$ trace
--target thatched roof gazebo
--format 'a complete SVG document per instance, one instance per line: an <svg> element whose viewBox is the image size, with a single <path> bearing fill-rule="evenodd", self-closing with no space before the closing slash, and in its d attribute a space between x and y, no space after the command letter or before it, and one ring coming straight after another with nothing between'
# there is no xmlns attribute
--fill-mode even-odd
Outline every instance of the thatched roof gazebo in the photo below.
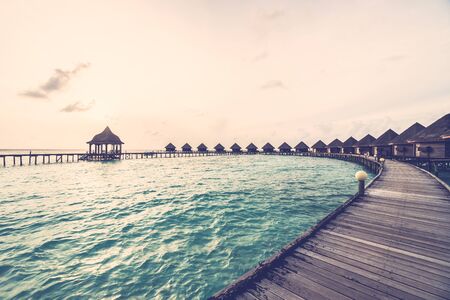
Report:
<svg viewBox="0 0 450 300"><path fill-rule="evenodd" d="M198 151L201 152L207 152L208 150L207 146L203 143L201 143L197 148Z"/></svg>
<svg viewBox="0 0 450 300"><path fill-rule="evenodd" d="M319 140L311 147L315 153L326 153L327 151L327 145L321 140Z"/></svg>
<svg viewBox="0 0 450 300"><path fill-rule="evenodd" d="M412 138L412 137L420 132L426 128L420 123L416 122L391 141L390 143L393 147L393 156L410 157L415 157L415 145L412 143L408 143L408 140Z"/></svg>
<svg viewBox="0 0 450 300"><path fill-rule="evenodd" d="M248 153L256 153L258 148L257 147L255 144L251 143L246 147Z"/></svg>
<svg viewBox="0 0 450 300"><path fill-rule="evenodd" d="M408 142L416 144L416 156L422 157L433 158L450 158L450 114L447 114L430 125L409 139L408 138Z"/></svg>
<svg viewBox="0 0 450 300"><path fill-rule="evenodd" d="M217 144L214 148L216 152L221 153L225 151L225 147L219 143L220 144Z"/></svg>
<svg viewBox="0 0 450 300"><path fill-rule="evenodd" d="M354 154L356 151L355 146L358 141L354 138L352 136L347 139L347 140L343 142L342 147L342 153L347 154Z"/></svg>
<svg viewBox="0 0 450 300"><path fill-rule="evenodd" d="M275 147L274 147L269 143L267 142L262 148L263 152L268 153L274 152Z"/></svg>
<svg viewBox="0 0 450 300"><path fill-rule="evenodd" d="M192 152L192 147L187 143L182 146L182 151L185 152Z"/></svg>
<svg viewBox="0 0 450 300"><path fill-rule="evenodd" d="M292 147L290 145L285 142L283 142L278 148L281 154L282 153L290 153L292 149Z"/></svg>
<svg viewBox="0 0 450 300"><path fill-rule="evenodd" d="M373 142L377 139L372 136L373 135L368 134L360 140L355 144L356 150L356 151L358 154L362 154L373 155Z"/></svg>
<svg viewBox="0 0 450 300"><path fill-rule="evenodd" d="M235 143L229 148L231 149L233 153L240 153L242 148L236 143Z"/></svg>
<svg viewBox="0 0 450 300"><path fill-rule="evenodd" d="M336 139L332 141L332 142L327 145L327 149L328 153L340 153L343 145L342 141L336 138Z"/></svg>
<svg viewBox="0 0 450 300"><path fill-rule="evenodd" d="M298 143L294 148L296 152L300 152L304 153L309 151L309 146L305 143L302 141Z"/></svg>
<svg viewBox="0 0 450 300"><path fill-rule="evenodd" d="M393 154L393 147L391 144L392 140L398 136L398 134L394 131L391 129L389 129L385 132L373 142L374 148L374 154L378 156L379 157L391 157Z"/></svg>
<svg viewBox="0 0 450 300"><path fill-rule="evenodd" d="M89 154L120 154L122 151L122 145L124 144L118 136L112 132L108 126L102 131L102 132L94 136L91 140L86 143L89 144ZM111 145L111 148L107 147ZM94 146L94 149L91 147Z"/></svg>
<svg viewBox="0 0 450 300"><path fill-rule="evenodd" d="M176 149L176 147L171 143L169 143L165 148L167 152L174 152Z"/></svg>

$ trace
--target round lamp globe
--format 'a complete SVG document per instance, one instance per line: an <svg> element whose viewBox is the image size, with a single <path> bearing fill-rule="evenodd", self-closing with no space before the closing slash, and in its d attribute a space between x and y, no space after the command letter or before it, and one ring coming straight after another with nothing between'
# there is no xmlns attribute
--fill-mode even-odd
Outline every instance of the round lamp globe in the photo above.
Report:
<svg viewBox="0 0 450 300"><path fill-rule="evenodd" d="M368 177L367 173L364 171L359 171L355 173L355 176L356 180L361 181L365 181Z"/></svg>

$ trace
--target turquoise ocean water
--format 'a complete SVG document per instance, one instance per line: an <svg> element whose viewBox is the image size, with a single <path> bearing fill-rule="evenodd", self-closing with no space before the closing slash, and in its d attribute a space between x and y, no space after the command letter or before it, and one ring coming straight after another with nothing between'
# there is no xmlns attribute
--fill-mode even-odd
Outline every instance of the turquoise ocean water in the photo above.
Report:
<svg viewBox="0 0 450 300"><path fill-rule="evenodd" d="M322 158L267 156L260 155L133 160L103 163L82 163L0 168L0 299L60 299L99 298L122 299L135 297L149 299L205 299L237 278L302 233L346 200L358 190L353 174L362 167L346 162Z"/></svg>

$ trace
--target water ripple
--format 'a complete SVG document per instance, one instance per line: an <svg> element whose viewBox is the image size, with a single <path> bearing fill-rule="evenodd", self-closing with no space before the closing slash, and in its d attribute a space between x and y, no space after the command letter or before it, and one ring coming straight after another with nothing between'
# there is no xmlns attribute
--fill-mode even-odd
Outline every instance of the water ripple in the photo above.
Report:
<svg viewBox="0 0 450 300"><path fill-rule="evenodd" d="M110 163L85 163L2 169L0 195L0 299L111 298L186 299L205 299L266 258L307 229L353 194L357 189L353 175L359 167L349 163L326 159L266 156L231 156L170 159L133 160Z"/></svg>

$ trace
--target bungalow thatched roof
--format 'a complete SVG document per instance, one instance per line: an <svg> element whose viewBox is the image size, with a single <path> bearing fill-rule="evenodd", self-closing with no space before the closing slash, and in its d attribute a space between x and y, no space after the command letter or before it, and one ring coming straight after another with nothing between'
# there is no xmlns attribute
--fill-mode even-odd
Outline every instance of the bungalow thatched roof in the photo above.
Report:
<svg viewBox="0 0 450 300"><path fill-rule="evenodd" d="M430 125L409 139L407 140L410 142L441 142L450 139L450 114L447 114Z"/></svg>
<svg viewBox="0 0 450 300"><path fill-rule="evenodd" d="M222 151L226 148L224 146L219 143L220 144L218 144L213 148L216 150L222 150Z"/></svg>
<svg viewBox="0 0 450 300"><path fill-rule="evenodd" d="M374 141L377 139L372 136L373 135L368 134L360 140L354 145L358 147L368 146L372 146Z"/></svg>
<svg viewBox="0 0 450 300"><path fill-rule="evenodd" d="M234 143L230 148L230 149L235 150L241 150L241 147L236 143Z"/></svg>
<svg viewBox="0 0 450 300"><path fill-rule="evenodd" d="M344 141L342 146L345 147L351 147L355 146L358 141L354 138L353 137L349 137L346 141Z"/></svg>
<svg viewBox="0 0 450 300"><path fill-rule="evenodd" d="M378 146L389 145L393 139L397 137L398 135L396 132L391 129L389 129L385 132L373 142L373 145Z"/></svg>
<svg viewBox="0 0 450 300"><path fill-rule="evenodd" d="M424 126L417 122L415 123L404 131L399 135L393 139L390 143L391 144L396 144L398 145L403 144L407 144L407 140L417 134L425 128Z"/></svg>
<svg viewBox="0 0 450 300"><path fill-rule="evenodd" d="M171 143L170 143L164 148L168 149L167 148L171 149L169 148L175 149L176 148L175 145L174 145Z"/></svg>
<svg viewBox="0 0 450 300"><path fill-rule="evenodd" d="M321 140L319 140L319 141L315 143L312 147L314 149L322 148L326 148L326 144Z"/></svg>
<svg viewBox="0 0 450 300"><path fill-rule="evenodd" d="M102 131L102 132L96 135L88 142L86 143L91 144L124 144L118 136L112 132L108 126Z"/></svg>
<svg viewBox="0 0 450 300"><path fill-rule="evenodd" d="M269 143L268 142L261 148L264 150L273 150L276 148L274 147Z"/></svg>
<svg viewBox="0 0 450 300"><path fill-rule="evenodd" d="M182 148L183 149L192 149L192 147L187 143L183 145Z"/></svg>
<svg viewBox="0 0 450 300"><path fill-rule="evenodd" d="M196 147L199 149L207 149L207 146L203 143L202 143Z"/></svg>
<svg viewBox="0 0 450 300"><path fill-rule="evenodd" d="M336 139L334 140L326 146L329 148L338 148L342 147L343 143L338 139Z"/></svg>
<svg viewBox="0 0 450 300"><path fill-rule="evenodd" d="M277 148L280 150L291 150L292 148L290 145L285 142L284 142Z"/></svg>
<svg viewBox="0 0 450 300"><path fill-rule="evenodd" d="M251 143L245 148L248 150L257 150L257 146L255 144Z"/></svg>
<svg viewBox="0 0 450 300"><path fill-rule="evenodd" d="M302 141L296 145L295 148L296 149L309 149L309 146Z"/></svg>

